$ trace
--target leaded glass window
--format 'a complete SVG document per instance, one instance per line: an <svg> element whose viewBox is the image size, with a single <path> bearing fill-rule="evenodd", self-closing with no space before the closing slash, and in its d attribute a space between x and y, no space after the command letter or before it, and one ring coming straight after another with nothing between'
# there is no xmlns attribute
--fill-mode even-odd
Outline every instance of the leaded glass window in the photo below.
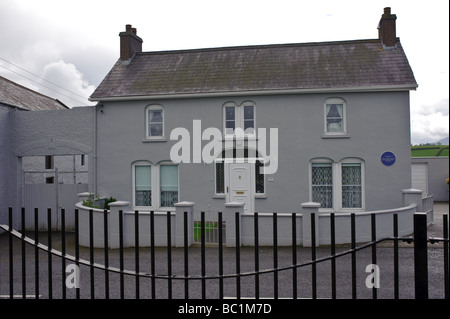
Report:
<svg viewBox="0 0 450 319"><path fill-rule="evenodd" d="M332 163L312 163L312 201L320 203L322 208L333 208L333 186L332 167Z"/></svg>
<svg viewBox="0 0 450 319"><path fill-rule="evenodd" d="M265 191L264 174L260 171L263 170L264 164L262 161L256 161L255 164L255 193L258 194L264 194Z"/></svg>
<svg viewBox="0 0 450 319"><path fill-rule="evenodd" d="M361 168L361 164L357 163L351 164L345 162L342 166L342 208L362 208L362 191Z"/></svg>
<svg viewBox="0 0 450 319"><path fill-rule="evenodd" d="M152 200L151 189L152 191L151 182L151 165L136 165L135 168L135 206L152 206Z"/></svg>
<svg viewBox="0 0 450 319"><path fill-rule="evenodd" d="M216 193L219 194L223 194L224 192L225 180L224 166L224 162L216 162Z"/></svg>

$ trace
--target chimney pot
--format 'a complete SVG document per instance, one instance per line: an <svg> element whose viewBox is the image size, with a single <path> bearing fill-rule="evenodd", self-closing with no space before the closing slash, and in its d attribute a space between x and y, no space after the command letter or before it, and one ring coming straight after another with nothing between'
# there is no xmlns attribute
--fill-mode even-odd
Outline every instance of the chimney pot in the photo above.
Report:
<svg viewBox="0 0 450 319"><path fill-rule="evenodd" d="M142 45L143 41L139 36L138 38L136 28L132 28L132 24L127 24L125 27L125 32L119 32L120 40L120 58L121 62L125 63L129 63L134 56L138 52L142 52Z"/></svg>
<svg viewBox="0 0 450 319"><path fill-rule="evenodd" d="M379 34L379 38L384 48L385 47L394 47L397 41L396 32L396 20L397 18L395 14L391 14L391 7L384 7L384 13L381 18L379 24L378 28Z"/></svg>

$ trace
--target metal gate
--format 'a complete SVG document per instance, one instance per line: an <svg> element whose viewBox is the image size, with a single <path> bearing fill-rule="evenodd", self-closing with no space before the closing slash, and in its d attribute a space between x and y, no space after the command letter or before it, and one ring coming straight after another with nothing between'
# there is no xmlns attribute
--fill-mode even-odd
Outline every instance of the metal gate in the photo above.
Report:
<svg viewBox="0 0 450 319"><path fill-rule="evenodd" d="M50 208L53 213L52 219L51 230L61 230L61 217L56 213L63 208L73 212L73 208L78 200L78 194L84 192L88 192L88 184L62 184L58 183L60 174L72 174L87 173L87 171L60 171L56 168L52 170L39 171L37 170L31 171L23 171L22 205L27 213L25 228L27 230L34 230L34 209L38 208L40 215L38 228L41 230L47 230L47 210ZM51 177L51 183L26 183L26 174L44 174ZM73 230L75 226L75 221L74 214L69 214L66 218L66 226L68 230Z"/></svg>

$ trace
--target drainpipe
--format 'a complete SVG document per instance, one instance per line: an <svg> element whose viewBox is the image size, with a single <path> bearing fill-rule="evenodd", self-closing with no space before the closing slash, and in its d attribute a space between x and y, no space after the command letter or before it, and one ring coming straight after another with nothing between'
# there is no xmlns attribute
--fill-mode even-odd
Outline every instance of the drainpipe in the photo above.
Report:
<svg viewBox="0 0 450 319"><path fill-rule="evenodd" d="M99 101L93 108L94 112L94 136L93 155L93 173L94 177L93 186L93 194L97 194L97 107L101 105Z"/></svg>

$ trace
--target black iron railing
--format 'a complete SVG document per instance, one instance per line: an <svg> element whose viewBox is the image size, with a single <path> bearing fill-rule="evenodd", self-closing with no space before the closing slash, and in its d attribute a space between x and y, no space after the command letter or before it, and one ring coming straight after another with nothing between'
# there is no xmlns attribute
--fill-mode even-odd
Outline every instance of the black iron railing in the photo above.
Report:
<svg viewBox="0 0 450 319"><path fill-rule="evenodd" d="M443 238L427 238L427 217L425 213L414 213L414 237L398 237L398 215L393 216L393 236L380 239L376 239L376 214L371 215L371 241L357 246L355 215L351 214L351 245L342 247L336 244L335 231L335 214L330 214L330 255L319 256L316 245L315 218L311 218L311 236L312 244L310 248L299 247L296 243L297 235L296 213L292 213L292 244L290 248L290 262L285 262L286 248L278 247L278 214L273 212L273 246L263 247L259 246L260 230L258 213L254 213L254 233L253 262L248 257L249 249L240 245L240 223L239 212L235 217L235 223L226 227L235 227L236 245L233 249L224 247L222 212L217 213L218 245L206 248L206 232L205 213L201 212L199 247L189 246L188 229L188 213L184 213L184 248L172 248L171 212L167 212L167 247L155 248L155 233L154 212L150 212L150 248L140 248L139 212L135 211L134 228L135 236L133 248L124 248L124 225L123 212L119 210L119 250L94 249L94 226L92 209L89 215L90 248L84 248L79 245L79 223L78 210L75 210L75 233L68 233L65 229L65 209L61 210L61 233L57 233L58 250L54 248L56 235L50 231L42 232L38 229L38 212L35 208L35 230L28 234L13 229L13 209L9 208L9 224L0 226L6 232L7 240L0 241L0 264L4 270L0 273L0 295L5 298L68 298L67 288L76 288L74 298L81 298L81 288L76 284L80 274L67 274L68 265L75 265L71 269L87 268L89 280L82 281L83 290L88 285L90 298L125 298L134 290L133 298L211 298L211 290L219 292L212 298L237 297L249 296L248 285L243 286L243 281L252 278L253 298L261 298L264 285L264 297L271 293L273 299L281 297L279 288L283 288L283 298L291 285L289 298L299 298L299 280L298 271L310 267L310 286L301 288L311 289L310 298L318 298L319 278L318 267L327 262L331 264L330 280L327 284L333 299L338 297L337 262L346 256L350 258L350 264L347 268L350 274L351 294L344 298L358 298L357 252L371 249L370 263L377 266L378 258L377 245L392 241L393 291L392 298L398 299L400 295L400 271L401 261L399 244L404 242L414 246L414 298L429 298L428 257L429 244L441 243L443 252L444 298L449 299L449 250L448 215L443 216ZM108 248L108 212L104 210L104 245ZM299 263L299 254L305 251L311 256ZM21 209L21 228L25 229L25 210ZM372 298L378 298L378 287L372 286ZM60 261L60 272L55 267L54 256ZM144 288L149 288L149 296L140 295ZM47 246L39 242L43 236L47 237ZM118 259L118 266L111 266L112 254L116 263ZM51 225L51 212L49 208L47 223ZM80 258L80 248L89 258ZM272 276L273 283L268 285L267 274ZM270 256L261 254L262 249L270 251ZM279 264L281 248L284 262ZM34 254L27 250L27 244L33 248ZM166 288L156 291L157 284ZM200 256L192 254L192 250L199 251ZM16 267L19 255L21 268ZM147 266L145 271L140 267L143 263ZM41 289L43 285L47 288L46 293ZM271 292L266 291L268 286L273 288ZM42 270L46 263L46 275ZM34 283L29 280L34 274ZM214 249L214 257L209 255ZM134 268L130 266L134 259ZM214 289L209 285L214 282ZM103 294L98 290L103 287Z"/></svg>

